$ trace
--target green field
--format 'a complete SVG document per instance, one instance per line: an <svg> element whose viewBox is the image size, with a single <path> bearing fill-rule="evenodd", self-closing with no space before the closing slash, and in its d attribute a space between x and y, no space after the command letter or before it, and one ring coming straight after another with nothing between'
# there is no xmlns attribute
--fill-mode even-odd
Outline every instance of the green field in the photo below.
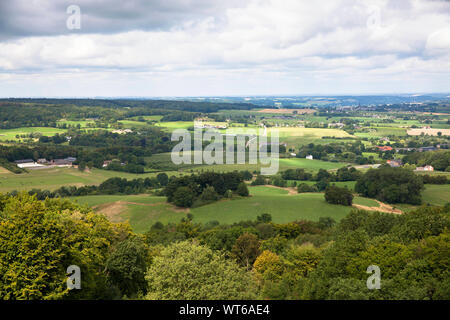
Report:
<svg viewBox="0 0 450 320"><path fill-rule="evenodd" d="M62 119L57 121L57 124L60 125L64 124L73 126L77 126L79 124L81 128L85 128L88 127L88 124L93 125L91 124L95 124L95 121L91 120L70 120Z"/></svg>
<svg viewBox="0 0 450 320"><path fill-rule="evenodd" d="M155 124L156 126L161 127L168 131L172 131L176 129L187 129L194 126L194 122L192 121L176 121L172 122L159 122Z"/></svg>
<svg viewBox="0 0 450 320"><path fill-rule="evenodd" d="M274 222L281 223L304 219L308 220L317 221L321 217L331 217L338 221L350 212L352 208L343 206L329 204L325 201L323 193L306 193L294 195L289 195L286 190L261 186L249 188L251 197L225 201L221 201L208 205L192 209L191 212L194 216L194 221L207 222L212 220L216 220L222 223L231 223L243 220L256 220L257 216L263 213L267 213L271 214Z"/></svg>
<svg viewBox="0 0 450 320"><path fill-rule="evenodd" d="M223 172L248 170L252 172L261 168L261 166L266 167L270 165L253 164L249 164L247 159L247 164L231 164L199 165L194 164L193 153L191 157L191 164L183 164L178 166L172 165L171 153L162 153L160 154L156 154L146 158L146 160L149 164L148 170L151 170L151 165L154 164L157 168L160 167L175 168L186 171L210 171ZM303 158L279 158L279 171L290 169L302 168L308 171L318 171L319 169L334 170L348 165L347 163L339 162L333 162L317 160L310 160ZM224 154L224 163L225 159L225 151Z"/></svg>
<svg viewBox="0 0 450 320"><path fill-rule="evenodd" d="M356 204L362 205L370 207L378 207L380 206L378 202L374 200L373 199L356 196L353 200L353 203Z"/></svg>
<svg viewBox="0 0 450 320"><path fill-rule="evenodd" d="M422 193L422 205L427 205L442 206L450 202L450 184L442 185L438 185L426 184L424 189ZM395 208L396 207L406 212L412 211L420 206L415 206L408 204L395 204Z"/></svg>
<svg viewBox="0 0 450 320"><path fill-rule="evenodd" d="M183 210L178 210L172 205L167 203L165 197L159 197L148 195L129 195L125 196L111 195L101 195L97 196L71 197L71 199L79 203L94 207L94 210L105 215L112 221L128 221L135 232L140 233L144 233L149 230L152 225L157 221L165 223L174 222L179 222L186 214Z"/></svg>
<svg viewBox="0 0 450 320"><path fill-rule="evenodd" d="M346 163L338 162L332 162L317 160L311 160L303 158L290 158L286 159L279 159L280 166L280 170L300 168L310 171L317 171L320 169L330 170L337 169L343 167L347 165Z"/></svg>
<svg viewBox="0 0 450 320"><path fill-rule="evenodd" d="M450 186L449 184L443 185L435 185L427 184L426 186L425 184L425 189L422 194L422 199L425 204L429 203L433 205L445 205L446 203L450 203Z"/></svg>
<svg viewBox="0 0 450 320"><path fill-rule="evenodd" d="M229 224L245 220L255 220L257 216L263 213L271 214L274 222L281 223L304 219L316 221L321 217L331 217L338 221L344 217L353 208L325 203L323 193L309 193L294 195L289 195L287 190L262 186L248 188L252 197L244 198L237 198L229 200L222 200L211 204L196 208L181 210L166 202L164 197L159 197L147 195L140 195L118 196L113 195L76 197L71 198L81 203L91 206L98 212L106 215L114 221L128 221L134 230L141 233L147 231L157 220L164 223L173 222L179 222L189 212L193 214L195 222L200 222L204 223L215 220ZM374 200L356 197L355 203L371 206L378 206Z"/></svg>
<svg viewBox="0 0 450 320"><path fill-rule="evenodd" d="M310 160L302 158L290 158L286 159L279 159L279 172L288 169L293 169L302 168L308 171L317 171L322 168L322 169L331 170L337 169L343 167L347 165L346 163L332 162L323 161L319 160ZM248 170L252 172L255 170L259 170L263 167L269 167L269 165L254 164L250 164L229 164L207 165L202 165L196 166L188 170L198 171L207 171L224 172L235 171Z"/></svg>
<svg viewBox="0 0 450 320"><path fill-rule="evenodd" d="M331 182L332 186L333 184L339 187L346 187L351 190L352 190L353 192L356 181L340 181L336 182ZM294 181L299 185L303 183L307 184L308 185L313 185L317 183L317 181L303 181L287 180L290 187L292 185Z"/></svg>
<svg viewBox="0 0 450 320"><path fill-rule="evenodd" d="M148 126L148 125L146 122L130 120L121 120L117 122L121 124L122 124L123 128L140 128Z"/></svg>
<svg viewBox="0 0 450 320"><path fill-rule="evenodd" d="M344 131L339 129L312 128L293 127L271 127L267 129L267 135L270 136L272 132L278 132L280 137L307 137L322 138L323 136L344 137L351 137L351 135ZM258 127L252 128L234 128L229 129L230 133L240 133L251 132L251 129L257 129ZM260 128L260 134L264 130Z"/></svg>
<svg viewBox="0 0 450 320"><path fill-rule="evenodd" d="M73 168L52 168L50 169L29 170L29 173L15 174L8 172L0 172L0 192L6 192L14 190L30 190L34 188L53 190L65 185L65 186L72 185L78 186L87 185L97 185L109 178L114 177L118 177L130 179L152 177L158 173L136 174L96 169L93 169L89 172L81 172L77 169ZM166 172L170 175L177 175L180 173L172 172Z"/></svg>
<svg viewBox="0 0 450 320"><path fill-rule="evenodd" d="M10 140L14 140L16 141L20 139L27 139L25 138L16 138L16 135L27 135L33 133L39 133L45 136L52 136L56 134L60 134L66 132L66 130L61 129L57 128L47 127L21 127L23 128L5 129L0 129L0 141Z"/></svg>
<svg viewBox="0 0 450 320"><path fill-rule="evenodd" d="M364 138L364 137L368 138L372 138L376 137L378 138L387 136L391 135L396 136L406 136L406 130L405 128L395 127L371 127L369 128L370 132L356 132L354 135L358 137Z"/></svg>

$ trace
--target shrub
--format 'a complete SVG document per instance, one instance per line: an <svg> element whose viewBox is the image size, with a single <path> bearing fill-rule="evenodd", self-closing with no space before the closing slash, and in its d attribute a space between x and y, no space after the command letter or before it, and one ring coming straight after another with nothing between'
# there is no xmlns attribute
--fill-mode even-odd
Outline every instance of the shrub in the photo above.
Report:
<svg viewBox="0 0 450 320"><path fill-rule="evenodd" d="M194 199L194 195L192 191L189 187L179 187L175 192L173 196L173 201L176 206L183 207L191 207L193 203Z"/></svg>
<svg viewBox="0 0 450 320"><path fill-rule="evenodd" d="M353 205L352 204L353 196L350 190L349 191L346 187L342 188L332 185L327 188L325 192L325 199L328 203L349 206Z"/></svg>
<svg viewBox="0 0 450 320"><path fill-rule="evenodd" d="M247 186L244 182L241 182L238 186L237 191L236 191L238 195L246 197L250 194L249 193Z"/></svg>

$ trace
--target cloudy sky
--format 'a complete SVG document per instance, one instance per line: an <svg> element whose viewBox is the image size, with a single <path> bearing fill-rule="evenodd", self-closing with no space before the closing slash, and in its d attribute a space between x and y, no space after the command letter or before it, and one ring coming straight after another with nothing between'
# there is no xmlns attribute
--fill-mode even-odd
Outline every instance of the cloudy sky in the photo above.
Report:
<svg viewBox="0 0 450 320"><path fill-rule="evenodd" d="M146 96L280 95L405 93L450 92L450 1L436 0L203 0L0 0L0 97L43 96L47 97ZM67 10L70 5L77 5L82 12L78 20L77 11ZM79 20L80 28L73 28Z"/></svg>

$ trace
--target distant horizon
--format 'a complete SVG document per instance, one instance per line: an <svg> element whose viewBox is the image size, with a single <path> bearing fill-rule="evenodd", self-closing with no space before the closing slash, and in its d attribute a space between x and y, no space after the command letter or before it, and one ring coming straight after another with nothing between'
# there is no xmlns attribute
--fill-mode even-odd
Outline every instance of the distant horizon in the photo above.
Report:
<svg viewBox="0 0 450 320"><path fill-rule="evenodd" d="M449 95L445 97L450 98L450 91L448 92L424 92L416 93L418 92L392 93L368 93L346 94L261 94L227 95L191 95L179 96L175 95L159 96L0 96L0 99L139 99L172 98L224 98L228 97L239 98L264 97L343 97L348 96L352 97L377 96L409 96L411 97L416 96L439 95Z"/></svg>

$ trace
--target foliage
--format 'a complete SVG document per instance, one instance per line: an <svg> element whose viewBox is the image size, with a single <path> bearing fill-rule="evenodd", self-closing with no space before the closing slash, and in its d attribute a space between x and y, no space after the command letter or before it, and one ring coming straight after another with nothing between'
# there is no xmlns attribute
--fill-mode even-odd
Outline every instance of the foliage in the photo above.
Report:
<svg viewBox="0 0 450 320"><path fill-rule="evenodd" d="M215 252L208 248L191 242L181 242L171 245L163 249L158 256L154 257L153 262L147 272L146 279L148 282L148 290L147 299L165 300L182 299L188 300L199 299L207 300L214 299L250 299L255 298L257 292L251 275L243 269L239 267L232 261L228 260L219 252Z"/></svg>
<svg viewBox="0 0 450 320"><path fill-rule="evenodd" d="M26 194L20 194L19 196L6 198L3 209L0 214L0 299L59 299L68 298L72 299L81 298L87 299L112 298L110 289L107 284L108 278L104 270L110 246L129 237L129 228L124 225L115 225L107 221L105 217L89 212L85 212L80 208L70 203L59 200L49 200L42 202ZM81 269L83 290L70 292L66 285L66 268L70 265L78 265Z"/></svg>
<svg viewBox="0 0 450 320"><path fill-rule="evenodd" d="M207 172L196 175L177 177L172 177L164 190L164 192L167 197L168 202L172 202L176 205L182 207L191 207L195 200L199 199L206 200L206 198L212 198L208 200L217 200L224 196L227 192L227 189L238 193L238 187L243 194L245 185L240 187L238 186L243 182L242 173L236 172L221 173ZM206 194L202 195L207 188Z"/></svg>
<svg viewBox="0 0 450 320"><path fill-rule="evenodd" d="M114 285L118 287L122 294L124 294L128 297L136 296L139 293L146 293L146 283L144 278L148 262L148 251L141 239L134 237L125 240L117 244L112 252L106 261L106 269L110 282Z"/></svg>
<svg viewBox="0 0 450 320"><path fill-rule="evenodd" d="M423 182L421 178L409 170L400 168L381 167L378 169L369 169L357 182L355 186L355 191L367 197L374 198L389 203L400 203L421 204L421 192L423 188Z"/></svg>
<svg viewBox="0 0 450 320"><path fill-rule="evenodd" d="M260 242L257 236L253 234L248 233L244 233L237 239L231 251L233 257L237 260L240 265L245 267L248 269L253 264L259 253Z"/></svg>
<svg viewBox="0 0 450 320"><path fill-rule="evenodd" d="M246 197L250 194L249 193L246 183L242 182L238 185L236 192L236 193L241 196Z"/></svg>
<svg viewBox="0 0 450 320"><path fill-rule="evenodd" d="M325 191L325 199L328 203L349 206L353 205L352 204L353 196L350 190L349 191L346 187L342 188L333 185L328 187L327 187Z"/></svg>

